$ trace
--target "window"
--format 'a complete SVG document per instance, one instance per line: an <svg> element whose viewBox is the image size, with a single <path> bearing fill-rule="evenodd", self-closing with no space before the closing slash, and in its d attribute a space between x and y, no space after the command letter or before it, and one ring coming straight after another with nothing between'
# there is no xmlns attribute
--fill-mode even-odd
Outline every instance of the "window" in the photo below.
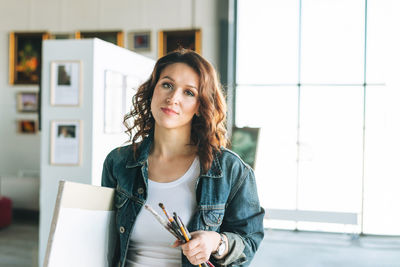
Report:
<svg viewBox="0 0 400 267"><path fill-rule="evenodd" d="M400 2L388 0L237 0L237 31L235 109L235 125L239 127L261 127L255 167L260 199L267 211L292 212L293 216L280 220L267 220L267 225L280 228L349 232L361 232L369 234L399 235L400 211L396 203L400 203L400 128L399 82L400 42L393 33L399 31L400 20L397 15L400 11ZM358 219L355 226L347 226L339 221L341 216L354 215ZM309 221L300 216L298 211L315 213ZM330 215L337 216L332 221Z"/></svg>

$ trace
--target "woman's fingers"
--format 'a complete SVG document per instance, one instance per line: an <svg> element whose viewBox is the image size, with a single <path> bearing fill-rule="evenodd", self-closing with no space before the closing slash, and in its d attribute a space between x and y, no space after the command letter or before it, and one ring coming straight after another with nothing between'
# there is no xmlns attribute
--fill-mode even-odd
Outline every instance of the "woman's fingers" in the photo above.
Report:
<svg viewBox="0 0 400 267"><path fill-rule="evenodd" d="M183 243L183 242L177 239L178 240L175 240L173 244L170 246L174 248L182 245Z"/></svg>
<svg viewBox="0 0 400 267"><path fill-rule="evenodd" d="M196 255L202 251L201 243L196 239L192 239L187 243L182 245L182 250L184 255L188 257L192 257Z"/></svg>
<svg viewBox="0 0 400 267"><path fill-rule="evenodd" d="M192 239L188 242L181 246L183 253L193 265L197 265L209 260L210 256L212 252L215 248L218 241L219 235L218 233L210 231L198 231L191 233Z"/></svg>

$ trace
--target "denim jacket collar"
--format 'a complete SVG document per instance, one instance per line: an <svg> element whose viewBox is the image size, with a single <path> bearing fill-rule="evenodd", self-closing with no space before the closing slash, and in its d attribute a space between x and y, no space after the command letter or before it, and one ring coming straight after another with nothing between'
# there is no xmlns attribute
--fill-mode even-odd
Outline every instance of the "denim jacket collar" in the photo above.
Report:
<svg viewBox="0 0 400 267"><path fill-rule="evenodd" d="M149 137L145 138L141 144L140 145L138 158L136 159L135 160L135 156L133 153L133 148L132 151L132 157L128 159L126 164L126 168L133 168L139 166L143 166L146 162L148 158L152 144L153 136L153 134L150 134Z"/></svg>
<svg viewBox="0 0 400 267"><path fill-rule="evenodd" d="M143 166L146 162L148 158L152 144L154 136L152 132L148 137L144 139L140 146L138 158L136 160L134 154L133 156L133 153L131 158L127 160L126 167L127 168L132 168L140 166ZM218 158L217 153L214 152L214 158L211 167L207 172L207 173L201 175L201 177L217 178L221 178L222 176L222 171L219 156Z"/></svg>

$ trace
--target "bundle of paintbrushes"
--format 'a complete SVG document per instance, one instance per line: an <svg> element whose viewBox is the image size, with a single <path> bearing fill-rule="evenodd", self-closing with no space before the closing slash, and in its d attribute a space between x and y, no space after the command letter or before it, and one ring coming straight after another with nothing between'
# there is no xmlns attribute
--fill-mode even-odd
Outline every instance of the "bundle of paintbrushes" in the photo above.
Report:
<svg viewBox="0 0 400 267"><path fill-rule="evenodd" d="M183 223L180 217L179 217L174 211L173 216L170 216L165 207L162 203L159 203L159 205L163 211L168 221L164 219L155 211L150 206L146 205L145 206L146 209L151 212L160 224L179 240L184 243L188 242L191 238L189 231ZM207 261L207 262L201 264L198 266L205 267L215 267L211 262Z"/></svg>

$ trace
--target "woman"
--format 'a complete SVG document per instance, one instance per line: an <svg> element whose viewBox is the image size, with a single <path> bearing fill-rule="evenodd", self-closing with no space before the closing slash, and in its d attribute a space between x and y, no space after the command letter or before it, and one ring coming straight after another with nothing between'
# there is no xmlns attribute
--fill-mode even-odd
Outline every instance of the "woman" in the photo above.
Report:
<svg viewBox="0 0 400 267"><path fill-rule="evenodd" d="M263 237L263 224L264 210L260 207L253 171L237 155L225 148L226 142L225 116L226 112L225 102L215 70L210 63L193 51L179 50L158 59L150 78L139 89L134 98L132 111L126 116L124 121L132 144L112 151L104 162L102 186L116 188L115 204L116 208L116 225L119 232L113 266L187 266L198 265L209 260L216 266L248 266ZM184 244L178 241L157 222L143 207L145 203L155 209L160 202L178 214L191 233L192 239Z"/></svg>

